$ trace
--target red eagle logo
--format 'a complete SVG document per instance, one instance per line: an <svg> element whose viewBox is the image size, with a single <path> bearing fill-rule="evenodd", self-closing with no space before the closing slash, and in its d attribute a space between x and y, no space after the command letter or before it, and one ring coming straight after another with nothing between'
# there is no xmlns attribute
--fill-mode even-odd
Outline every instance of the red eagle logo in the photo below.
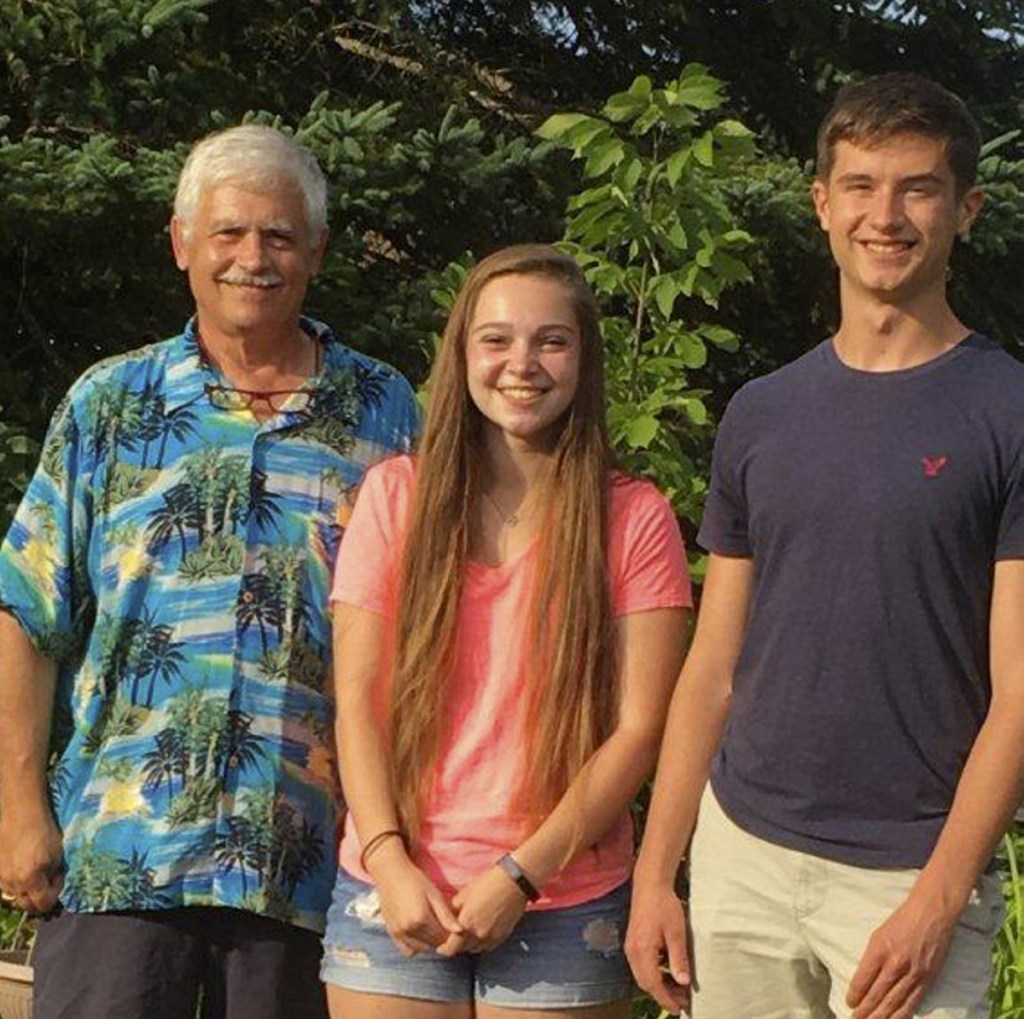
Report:
<svg viewBox="0 0 1024 1019"><path fill-rule="evenodd" d="M921 460L925 476L929 478L934 478L938 476L940 472L949 462L949 457L945 455L931 457L925 456Z"/></svg>

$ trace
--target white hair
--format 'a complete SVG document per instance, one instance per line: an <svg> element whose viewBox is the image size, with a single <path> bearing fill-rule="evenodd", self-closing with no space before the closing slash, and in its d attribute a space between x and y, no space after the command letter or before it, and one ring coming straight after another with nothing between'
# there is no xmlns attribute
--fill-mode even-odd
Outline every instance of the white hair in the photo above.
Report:
<svg viewBox="0 0 1024 1019"><path fill-rule="evenodd" d="M226 129L207 136L194 145L179 176L174 202L174 214L180 221L187 238L204 187L230 182L261 190L272 190L288 183L293 184L301 193L312 246L320 241L327 227L326 198L326 182L314 155L281 131L265 125L247 124Z"/></svg>

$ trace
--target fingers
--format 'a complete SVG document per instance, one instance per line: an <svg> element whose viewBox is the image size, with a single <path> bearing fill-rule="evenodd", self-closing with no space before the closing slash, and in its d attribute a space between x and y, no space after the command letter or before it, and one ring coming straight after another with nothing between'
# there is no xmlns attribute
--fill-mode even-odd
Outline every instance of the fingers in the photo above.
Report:
<svg viewBox="0 0 1024 1019"><path fill-rule="evenodd" d="M430 952L434 950L433 944L411 934L393 934L392 939L401 954L406 958L410 958L418 954L426 952Z"/></svg>
<svg viewBox="0 0 1024 1019"><path fill-rule="evenodd" d="M846 997L846 1004L850 1007L856 1009L860 1004L877 978L884 964L884 953L878 951L870 941L868 946L854 975L850 982Z"/></svg>
<svg viewBox="0 0 1024 1019"><path fill-rule="evenodd" d="M438 950L447 944L450 953L466 950L463 927L458 921L440 892L435 890L426 892L421 908L416 914L399 921L390 932L399 950L406 949L409 955Z"/></svg>
<svg viewBox="0 0 1024 1019"><path fill-rule="evenodd" d="M867 997L854 1015L858 1019L895 1019L912 1019L916 1008L925 994L925 985L914 976L907 974L890 986L888 991L877 1004L872 1004L869 1012Z"/></svg>
<svg viewBox="0 0 1024 1019"><path fill-rule="evenodd" d="M63 885L63 872L59 870L49 874L45 884L33 891L30 895L33 907L32 912L41 915L51 912L58 904Z"/></svg>
<svg viewBox="0 0 1024 1019"><path fill-rule="evenodd" d="M668 974L662 974L655 985L649 988L645 988L663 1010L672 1014L678 1014L689 1011L690 1003L690 987L677 984Z"/></svg>
<svg viewBox="0 0 1024 1019"><path fill-rule="evenodd" d="M671 923L667 921L651 924L632 924L626 938L626 953L638 984L667 1012L678 1013L689 1008L691 976L685 924L681 909Z"/></svg>
<svg viewBox="0 0 1024 1019"><path fill-rule="evenodd" d="M691 970L685 929L680 930L673 928L665 931L665 949L668 974L674 982L682 987L689 987L691 983Z"/></svg>
<svg viewBox="0 0 1024 1019"><path fill-rule="evenodd" d="M11 880L5 883L5 890L0 893L0 899L12 908L23 910L33 915L41 915L49 912L57 905L63 882L63 873L59 870L46 872L36 871L27 881L22 883Z"/></svg>
<svg viewBox="0 0 1024 1019"><path fill-rule="evenodd" d="M443 895L436 888L428 892L427 897L435 917L447 935L458 935L464 933L464 927Z"/></svg>
<svg viewBox="0 0 1024 1019"><path fill-rule="evenodd" d="M847 1004L853 1008L852 1019L904 1019L913 1015L915 1008L924 995L930 980L930 971L927 966L915 963L914 959L872 939L852 980L847 995Z"/></svg>
<svg viewBox="0 0 1024 1019"><path fill-rule="evenodd" d="M48 913L56 906L58 899L58 890L49 885L45 887L26 894L21 897L24 904L23 908L32 915L42 915Z"/></svg>
<svg viewBox="0 0 1024 1019"><path fill-rule="evenodd" d="M466 934L458 934L452 933L446 941L437 947L436 951L439 955L450 958L460 953L477 951L475 940L470 937Z"/></svg>
<svg viewBox="0 0 1024 1019"><path fill-rule="evenodd" d="M922 973L912 968L883 967L852 1013L854 1019L909 1019L926 991L927 981Z"/></svg>

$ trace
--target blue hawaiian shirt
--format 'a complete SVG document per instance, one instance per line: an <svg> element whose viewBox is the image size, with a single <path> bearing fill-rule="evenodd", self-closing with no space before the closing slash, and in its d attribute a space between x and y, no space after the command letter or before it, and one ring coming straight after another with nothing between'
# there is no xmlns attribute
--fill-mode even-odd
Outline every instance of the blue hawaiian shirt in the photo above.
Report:
<svg viewBox="0 0 1024 1019"><path fill-rule="evenodd" d="M36 646L59 662L50 790L65 849L64 907L74 912L212 905L238 907L321 931L334 880L340 799L333 748L329 592L335 552L363 472L375 461L409 447L418 426L418 407L408 382L390 367L346 348L321 324L303 319L303 328L321 344L322 371L273 418L261 423L249 411L214 408L206 386L222 382L201 354L193 322L174 339L104 361L80 377L54 415L37 470L0 552L0 604L13 613Z"/></svg>

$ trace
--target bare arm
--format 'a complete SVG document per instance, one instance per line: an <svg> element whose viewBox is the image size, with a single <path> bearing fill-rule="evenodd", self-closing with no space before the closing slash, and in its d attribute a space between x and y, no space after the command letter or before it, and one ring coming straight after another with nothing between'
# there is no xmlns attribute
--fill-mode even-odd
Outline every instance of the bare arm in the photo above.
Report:
<svg viewBox="0 0 1024 1019"><path fill-rule="evenodd" d="M660 609L623 616L617 623L622 673L619 718L615 730L595 752L549 816L512 854L533 884L539 888L559 872L583 848L600 840L619 820L654 765L674 680L684 653L686 629L684 609ZM493 867L461 890L454 900L467 933L462 943L473 950L485 950L503 941L523 911L525 901L520 891L501 870ZM454 939L446 951L451 951L458 944Z"/></svg>
<svg viewBox="0 0 1024 1019"><path fill-rule="evenodd" d="M978 878L990 860L1024 792L1024 560L1009 560L996 563L990 623L990 666L993 699L961 776L952 806L938 842L903 906L873 935L849 990L848 1004L855 1006L854 1019L886 1019L910 1015L942 968L958 918Z"/></svg>
<svg viewBox="0 0 1024 1019"><path fill-rule="evenodd" d="M380 833L401 828L390 785L385 736L389 663L386 652L390 622L380 615L348 605L335 604L333 617L335 677L337 712L336 732L341 776L347 804L363 846ZM393 837L379 843L365 865L376 883L387 928L401 951L408 956L431 949L461 928L443 895L411 861L400 838Z"/></svg>
<svg viewBox="0 0 1024 1019"><path fill-rule="evenodd" d="M38 652L10 612L0 611L0 887L13 897L14 904L35 913L46 912L55 905L62 883L62 841L51 811L46 786L46 766L56 681L56 664Z"/></svg>
<svg viewBox="0 0 1024 1019"><path fill-rule="evenodd" d="M685 649L686 627L685 609L661 609L624 616L617 624L622 668L622 691L618 723L613 733L599 748L545 821L515 852L516 860L538 885L543 885L560 871L581 849L598 841L621 818L644 781L654 769L673 686Z"/></svg>
<svg viewBox="0 0 1024 1019"><path fill-rule="evenodd" d="M685 917L674 890L676 873L692 836L700 800L729 710L734 669L743 641L752 586L753 566L751 559L710 555L695 639L672 698L644 837L635 872L632 910L625 948L636 979L666 1010L678 1012L686 1003L690 978ZM673 982L667 982L660 968L663 957L670 964Z"/></svg>

